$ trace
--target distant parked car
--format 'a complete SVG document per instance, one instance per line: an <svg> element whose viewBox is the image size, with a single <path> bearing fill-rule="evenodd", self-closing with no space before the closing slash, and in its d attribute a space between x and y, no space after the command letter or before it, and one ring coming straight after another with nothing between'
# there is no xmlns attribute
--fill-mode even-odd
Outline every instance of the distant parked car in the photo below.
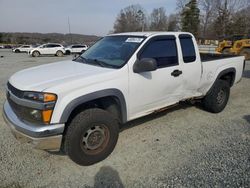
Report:
<svg viewBox="0 0 250 188"><path fill-rule="evenodd" d="M14 48L10 45L5 45L4 48L7 49L11 49Z"/></svg>
<svg viewBox="0 0 250 188"><path fill-rule="evenodd" d="M22 46L15 48L14 47L12 51L16 53L19 53L26 52L26 53L32 49L34 47L31 45L22 45Z"/></svg>
<svg viewBox="0 0 250 188"><path fill-rule="evenodd" d="M32 50L29 51L28 54L34 57L37 57L41 55L55 55L60 57L64 55L65 53L65 49L61 44L53 43L47 43L49 44L44 44L32 49Z"/></svg>
<svg viewBox="0 0 250 188"><path fill-rule="evenodd" d="M67 55L72 54L78 53L78 54L82 53L88 49L88 46L86 45L74 44L76 45L71 45L65 48L66 53Z"/></svg>

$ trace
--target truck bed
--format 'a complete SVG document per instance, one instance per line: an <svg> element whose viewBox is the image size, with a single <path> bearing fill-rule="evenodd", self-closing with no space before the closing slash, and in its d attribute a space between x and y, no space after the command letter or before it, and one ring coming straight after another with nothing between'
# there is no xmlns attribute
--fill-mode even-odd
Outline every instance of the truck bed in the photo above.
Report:
<svg viewBox="0 0 250 188"><path fill-rule="evenodd" d="M200 53L201 62L203 62L217 60L228 58L237 57L237 55L225 54L221 54L205 53Z"/></svg>

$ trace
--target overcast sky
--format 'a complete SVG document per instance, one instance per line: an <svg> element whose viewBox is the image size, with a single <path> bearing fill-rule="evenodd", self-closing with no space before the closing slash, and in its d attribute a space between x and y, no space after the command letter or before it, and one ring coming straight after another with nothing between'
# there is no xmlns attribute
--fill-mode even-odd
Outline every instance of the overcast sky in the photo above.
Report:
<svg viewBox="0 0 250 188"><path fill-rule="evenodd" d="M71 31L73 33L85 34L104 35L111 31L115 20L120 10L131 4L140 4L145 9L148 14L155 8L164 7L166 10L167 14L175 12L176 0L98 0L26 0L0 0L0 32L34 32L47 33L51 32L68 33L68 15L70 19Z"/></svg>

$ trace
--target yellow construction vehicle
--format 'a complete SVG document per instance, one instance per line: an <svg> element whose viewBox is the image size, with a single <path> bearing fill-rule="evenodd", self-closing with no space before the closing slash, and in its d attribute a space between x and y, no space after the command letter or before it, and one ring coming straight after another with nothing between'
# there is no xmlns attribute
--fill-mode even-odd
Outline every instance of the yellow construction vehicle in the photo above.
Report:
<svg viewBox="0 0 250 188"><path fill-rule="evenodd" d="M230 47L230 53L232 54L245 56L246 61L247 60L250 60L250 36L246 37L245 38L245 39L235 41L232 47L231 49Z"/></svg>
<svg viewBox="0 0 250 188"><path fill-rule="evenodd" d="M224 41L219 42L219 44L217 48L216 47L216 52L223 53L224 54L228 54L230 51L231 46L232 48L232 42L227 40L222 40Z"/></svg>
<svg viewBox="0 0 250 188"><path fill-rule="evenodd" d="M226 54L230 54L230 48L232 48L234 42L238 40L240 40L245 36L241 35L235 35L228 37L224 37L222 41L220 41L217 48L216 47L216 52Z"/></svg>

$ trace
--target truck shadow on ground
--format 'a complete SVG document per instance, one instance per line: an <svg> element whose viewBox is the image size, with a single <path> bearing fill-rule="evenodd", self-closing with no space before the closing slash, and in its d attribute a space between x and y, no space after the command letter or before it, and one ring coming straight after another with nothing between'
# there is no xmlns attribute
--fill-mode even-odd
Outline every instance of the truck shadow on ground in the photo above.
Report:
<svg viewBox="0 0 250 188"><path fill-rule="evenodd" d="M250 78L250 70L245 70L243 73L243 77L248 78Z"/></svg>
<svg viewBox="0 0 250 188"><path fill-rule="evenodd" d="M118 172L109 166L104 166L100 168L100 169L95 176L94 181L94 188L101 188L105 187L114 188L124 188L124 186L122 182Z"/></svg>
<svg viewBox="0 0 250 188"><path fill-rule="evenodd" d="M242 117L245 119L250 125L250 115L246 115Z"/></svg>

